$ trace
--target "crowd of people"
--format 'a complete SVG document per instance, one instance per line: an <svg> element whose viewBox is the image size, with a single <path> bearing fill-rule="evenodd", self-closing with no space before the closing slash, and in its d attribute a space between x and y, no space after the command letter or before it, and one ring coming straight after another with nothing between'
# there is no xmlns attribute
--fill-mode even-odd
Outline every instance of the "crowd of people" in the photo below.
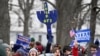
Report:
<svg viewBox="0 0 100 56"><path fill-rule="evenodd" d="M69 45L62 47L60 46L62 45L57 44L51 45L53 44L48 42L46 47L45 47L39 42L31 42L29 43L29 47L28 48L23 46L24 45L14 44L15 45L11 48L10 46L3 45L2 41L0 41L0 56L85 56L87 55L85 54L90 54L86 56L99 56L100 56L100 54L99 41L97 41L88 48L84 48L84 47L79 45L77 41L74 41L74 42L73 46L69 46ZM90 49L90 53L88 53L87 49Z"/></svg>

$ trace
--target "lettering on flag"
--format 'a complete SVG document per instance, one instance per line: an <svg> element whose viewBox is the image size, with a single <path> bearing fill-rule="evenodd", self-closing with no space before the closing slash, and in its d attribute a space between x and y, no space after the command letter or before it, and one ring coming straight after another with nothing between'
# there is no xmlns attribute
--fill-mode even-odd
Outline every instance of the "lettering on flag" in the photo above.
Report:
<svg viewBox="0 0 100 56"><path fill-rule="evenodd" d="M74 37L75 35L75 31L74 30L70 30L69 34L70 32L70 37Z"/></svg>
<svg viewBox="0 0 100 56"><path fill-rule="evenodd" d="M88 29L84 29L86 30L82 30L76 31L75 39L79 42L88 42L90 39L90 30Z"/></svg>
<svg viewBox="0 0 100 56"><path fill-rule="evenodd" d="M18 44L27 45L30 43L30 38L24 36L18 35L16 43Z"/></svg>

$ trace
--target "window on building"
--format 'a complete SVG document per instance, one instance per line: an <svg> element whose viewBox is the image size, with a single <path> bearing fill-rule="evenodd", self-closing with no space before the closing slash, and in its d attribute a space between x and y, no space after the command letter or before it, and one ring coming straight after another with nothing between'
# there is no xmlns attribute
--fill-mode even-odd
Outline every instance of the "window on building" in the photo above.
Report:
<svg viewBox="0 0 100 56"><path fill-rule="evenodd" d="M56 28L56 23L55 23L51 26L54 28Z"/></svg>
<svg viewBox="0 0 100 56"><path fill-rule="evenodd" d="M41 23L40 28L43 28L44 27L43 23Z"/></svg>
<svg viewBox="0 0 100 56"><path fill-rule="evenodd" d="M19 16L18 21L18 27L19 27L23 26L21 24L21 18Z"/></svg>
<svg viewBox="0 0 100 56"><path fill-rule="evenodd" d="M32 27L32 18L30 16L29 21L29 27L33 28Z"/></svg>
<svg viewBox="0 0 100 56"><path fill-rule="evenodd" d="M39 40L41 43L42 39L42 35L39 35Z"/></svg>

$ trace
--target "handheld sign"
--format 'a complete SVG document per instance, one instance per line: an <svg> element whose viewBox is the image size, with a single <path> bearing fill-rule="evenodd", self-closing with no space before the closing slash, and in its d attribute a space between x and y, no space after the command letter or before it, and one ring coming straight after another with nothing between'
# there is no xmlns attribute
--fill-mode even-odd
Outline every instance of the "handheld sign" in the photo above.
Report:
<svg viewBox="0 0 100 56"><path fill-rule="evenodd" d="M54 10L48 11L48 7L47 2L44 2L44 11L37 11L37 16L40 21L41 22L47 25L50 24L52 24L56 22L57 18L58 15L56 14L58 14L57 11L58 10Z"/></svg>
<svg viewBox="0 0 100 56"><path fill-rule="evenodd" d="M30 42L30 38L28 37L23 36L19 35L17 37L16 44L23 45L24 46L28 46Z"/></svg>
<svg viewBox="0 0 100 56"><path fill-rule="evenodd" d="M86 30L82 30L76 31L76 34L75 39L79 42L88 42L90 39L90 30L88 29L84 29Z"/></svg>
<svg viewBox="0 0 100 56"><path fill-rule="evenodd" d="M51 24L55 23L57 19L57 10L48 11L48 7L47 2L44 2L44 11L37 11L37 16L40 21L41 22L45 24L46 24L47 28L47 34L49 38L48 39L49 42L52 42L49 40L53 38L51 37L52 35L51 28Z"/></svg>

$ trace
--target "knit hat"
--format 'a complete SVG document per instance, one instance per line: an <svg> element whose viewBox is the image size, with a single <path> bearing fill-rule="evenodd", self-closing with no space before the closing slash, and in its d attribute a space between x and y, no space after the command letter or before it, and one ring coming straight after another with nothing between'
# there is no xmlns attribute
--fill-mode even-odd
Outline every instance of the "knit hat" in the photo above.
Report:
<svg viewBox="0 0 100 56"><path fill-rule="evenodd" d="M38 52L36 48L32 48L32 50L31 48L29 52L35 51L37 53Z"/></svg>
<svg viewBox="0 0 100 56"><path fill-rule="evenodd" d="M98 46L99 46L99 40L97 38L94 44Z"/></svg>

